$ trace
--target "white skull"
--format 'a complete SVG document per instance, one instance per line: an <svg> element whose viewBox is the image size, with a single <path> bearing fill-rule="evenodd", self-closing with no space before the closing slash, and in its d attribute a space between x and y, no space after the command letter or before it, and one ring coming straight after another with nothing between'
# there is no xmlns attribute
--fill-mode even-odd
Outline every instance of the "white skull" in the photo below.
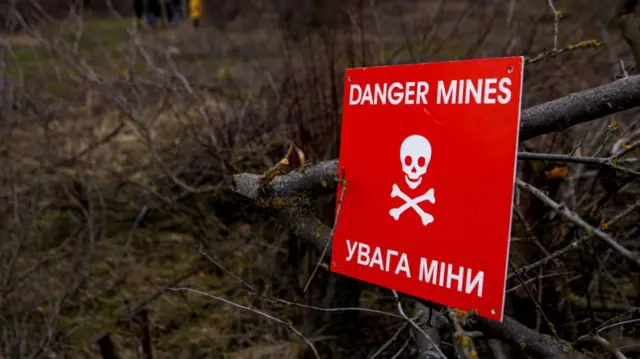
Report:
<svg viewBox="0 0 640 359"><path fill-rule="evenodd" d="M432 152L430 143L425 137L418 135L411 135L404 140L401 146L400 153L400 159L402 163L403 172L405 173L405 180L407 184L411 189L415 189L421 184L422 176L426 173L428 165L430 161Z"/></svg>

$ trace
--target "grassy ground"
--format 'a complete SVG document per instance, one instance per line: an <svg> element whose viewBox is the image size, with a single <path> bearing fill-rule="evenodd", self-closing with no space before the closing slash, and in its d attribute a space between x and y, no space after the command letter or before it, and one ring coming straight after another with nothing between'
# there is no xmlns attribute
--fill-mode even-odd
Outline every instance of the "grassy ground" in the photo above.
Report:
<svg viewBox="0 0 640 359"><path fill-rule="evenodd" d="M134 357L132 350L136 345L131 330L116 323L133 306L158 293L166 284L187 285L224 297L234 297L239 285L203 263L202 256L194 249L195 239L179 227L186 221L180 215L158 214L162 221L140 229L131 227L145 203L144 196L132 196L129 188L119 193L112 184L129 182L151 191L157 188L152 179L158 172L148 148L135 126L126 125L112 136L127 115L105 104L101 106L90 89L79 85L77 77L81 70L64 62L51 46L59 41L68 45L73 43L78 25L62 22L42 28L43 40L22 34L6 39L9 51L5 61L10 66L9 81L21 79L29 94L56 98L56 114L66 116L42 123L41 113L25 116L9 140L3 142L4 158L15 167L14 178L26 197L34 191L42 191L40 199L34 198L36 214L14 272L24 274L35 268L28 280L18 283L9 297L9 312L25 313L34 310L49 316L60 310L58 328L69 348L69 357L92 357L96 354L95 338L107 332L113 332L112 338L122 350L125 357ZM150 302L147 308L152 312L154 348L157 357L217 357L258 358L276 352L283 357L296 352L286 333L268 338L254 338L245 333L261 333L251 327L269 331L271 324L205 297L187 294L164 295ZM133 61L126 57L131 48L128 32L133 27L130 19L120 20L85 19L77 47L79 56L102 76L114 75L119 70L145 76L149 65L143 60ZM246 278L252 279L252 271L264 269L258 254L274 239L264 236L258 241L240 245L234 230L222 240L213 228L209 244L215 247L217 255L223 255L225 267ZM135 106L137 111L156 117L152 127L154 144L162 154L180 151L180 138L173 136L182 124L181 117L191 115L189 105L176 103L173 109L157 111L151 102ZM83 196L72 188L74 182L92 183L104 202L89 215L99 229L87 230L87 219L73 207L75 196ZM193 39L192 30L186 25L175 29L142 29L141 41L153 52L153 43ZM211 65L214 79L226 76L204 58L198 60L178 55L177 65L181 71L197 64L199 71ZM60 307L53 299L70 287L78 287ZM86 280L81 283L67 283L78 272L78 266L87 271ZM77 161L69 161L105 138L110 139ZM204 107L221 108L222 103L212 98L205 101ZM77 262L77 256L90 255L90 264L85 267ZM244 350L248 342L257 340L262 344ZM65 163L48 169L42 168L43 161L50 164ZM3 250L10 250L12 241L3 241ZM91 240L92 249L78 250L86 245ZM150 216L163 210L150 209Z"/></svg>

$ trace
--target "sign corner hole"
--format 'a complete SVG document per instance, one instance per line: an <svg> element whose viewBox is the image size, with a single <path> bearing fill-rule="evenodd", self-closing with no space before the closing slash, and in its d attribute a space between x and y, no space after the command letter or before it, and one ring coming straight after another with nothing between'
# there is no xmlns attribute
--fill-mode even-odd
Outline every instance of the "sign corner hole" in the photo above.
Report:
<svg viewBox="0 0 640 359"><path fill-rule="evenodd" d="M352 77L350 76L348 76L348 81L351 82L352 81Z"/></svg>
<svg viewBox="0 0 640 359"><path fill-rule="evenodd" d="M333 266L337 266L338 265L336 261L333 261Z"/></svg>
<svg viewBox="0 0 640 359"><path fill-rule="evenodd" d="M509 66L507 70L508 73L513 73L514 68L512 67L514 66Z"/></svg>
<svg viewBox="0 0 640 359"><path fill-rule="evenodd" d="M496 313L496 312L495 308L492 308L491 310L491 314L495 315Z"/></svg>

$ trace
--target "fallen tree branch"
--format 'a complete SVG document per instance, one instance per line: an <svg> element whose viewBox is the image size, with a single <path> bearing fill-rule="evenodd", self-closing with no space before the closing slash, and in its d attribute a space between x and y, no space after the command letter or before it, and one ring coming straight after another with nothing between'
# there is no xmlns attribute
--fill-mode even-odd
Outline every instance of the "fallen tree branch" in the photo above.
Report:
<svg viewBox="0 0 640 359"><path fill-rule="evenodd" d="M634 75L600 86L535 106L522 111L520 133L519 138L521 142L542 135L563 130L575 125L595 120L608 115L640 106L640 75Z"/></svg>
<svg viewBox="0 0 640 359"><path fill-rule="evenodd" d="M233 179L235 190L238 194L252 201L262 208L272 211L283 225L297 236L311 244L320 252L331 249L331 229L316 218L310 200L318 195L334 193L337 186L338 160L332 160L304 167L288 174L275 176L267 185L263 185L264 176L255 174L237 174ZM586 122L640 105L640 75L625 78L614 82L523 110L519 141L524 141L543 134L563 130L575 125ZM568 343L537 332L506 316L502 323L474 316L476 327L491 336L520 347L525 354L537 358L546 358L570 352L571 348ZM442 306L423 300L411 297L434 310L443 310ZM609 241L610 237L598 230L599 237ZM634 258L632 253L623 251L629 259Z"/></svg>
<svg viewBox="0 0 640 359"><path fill-rule="evenodd" d="M265 186L262 185L262 175L244 174L234 176L234 186L237 193L242 196L253 201L260 207L272 211L279 221L297 236L311 244L322 253L330 239L331 229L316 218L312 211L309 198L304 193L317 188L335 189L337 184L336 174L338 162L334 160L324 162L297 170L286 175L277 176ZM330 243L327 250L331 249Z"/></svg>
<svg viewBox="0 0 640 359"><path fill-rule="evenodd" d="M476 323L489 337L498 338L515 346L521 348L524 353L535 358L548 358L568 353L572 351L569 343L564 341L559 341L553 337L545 334L538 333L506 315L502 323L476 316L472 319L474 319Z"/></svg>
<svg viewBox="0 0 640 359"><path fill-rule="evenodd" d="M303 189L307 192L315 187L323 188L335 188L337 184L336 178L331 179L337 172L337 161L334 160L303 168L286 175L276 176L266 187L262 188L262 175L246 174L235 176L234 183L237 193L274 212L280 219L282 224L302 239L312 244L320 253L325 247L326 243L331 241L331 229L316 218L311 209L310 200L304 195L299 192L291 191L291 188ZM536 358L545 358L565 353L569 351L567 344L537 333L507 316L502 323L476 317L476 324L480 330L491 333L496 337L510 343L521 347L524 353ZM433 310L444 310L442 306L419 298L411 297Z"/></svg>

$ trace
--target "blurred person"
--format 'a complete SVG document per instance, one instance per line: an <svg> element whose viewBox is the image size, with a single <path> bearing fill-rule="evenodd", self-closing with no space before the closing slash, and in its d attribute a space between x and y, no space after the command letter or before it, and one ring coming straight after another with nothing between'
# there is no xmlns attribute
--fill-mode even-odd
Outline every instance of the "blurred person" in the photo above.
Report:
<svg viewBox="0 0 640 359"><path fill-rule="evenodd" d="M162 0L142 0L145 6L147 23L153 27L157 24L157 19L162 17L162 10L160 2Z"/></svg>
<svg viewBox="0 0 640 359"><path fill-rule="evenodd" d="M182 11L181 0L166 0L166 5L168 21L171 24L178 24L182 20L183 16Z"/></svg>
<svg viewBox="0 0 640 359"><path fill-rule="evenodd" d="M202 13L202 0L189 0L189 7L192 24L193 28L198 28L200 24L200 20Z"/></svg>
<svg viewBox="0 0 640 359"><path fill-rule="evenodd" d="M141 24L143 17L145 11L144 0L134 0L133 3L134 10L138 26Z"/></svg>

